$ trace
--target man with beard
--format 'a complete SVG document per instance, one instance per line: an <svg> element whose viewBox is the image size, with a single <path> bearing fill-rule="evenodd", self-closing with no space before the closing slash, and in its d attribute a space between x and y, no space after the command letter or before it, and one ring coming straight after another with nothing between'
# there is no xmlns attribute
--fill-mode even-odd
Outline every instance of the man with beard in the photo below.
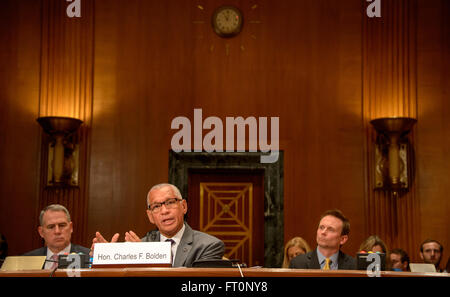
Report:
<svg viewBox="0 0 450 297"><path fill-rule="evenodd" d="M433 264L435 267L437 272L441 272L443 271L439 267L443 252L443 247L438 241L431 239L427 239L421 244L420 249L420 256L424 263L426 263Z"/></svg>

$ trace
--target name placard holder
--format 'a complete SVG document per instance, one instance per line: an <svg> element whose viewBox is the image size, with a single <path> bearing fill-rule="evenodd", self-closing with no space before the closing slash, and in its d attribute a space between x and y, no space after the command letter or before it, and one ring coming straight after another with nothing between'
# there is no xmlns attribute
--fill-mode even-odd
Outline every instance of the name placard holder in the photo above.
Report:
<svg viewBox="0 0 450 297"><path fill-rule="evenodd" d="M106 268L139 267L171 267L171 242L122 242L120 243L96 243L94 248L92 268Z"/></svg>

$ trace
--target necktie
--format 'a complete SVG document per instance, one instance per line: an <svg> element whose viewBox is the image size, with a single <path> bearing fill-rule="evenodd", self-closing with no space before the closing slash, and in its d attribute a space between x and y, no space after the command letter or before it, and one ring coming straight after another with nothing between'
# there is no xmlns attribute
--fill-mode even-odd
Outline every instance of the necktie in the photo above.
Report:
<svg viewBox="0 0 450 297"><path fill-rule="evenodd" d="M58 254L53 254L51 258L52 262L53 260L51 268L49 269L54 270L58 265Z"/></svg>
<svg viewBox="0 0 450 297"><path fill-rule="evenodd" d="M174 252L173 248L175 244L175 241L172 239L167 239L164 241L172 243L171 244L171 261L173 267L174 264Z"/></svg>
<svg viewBox="0 0 450 297"><path fill-rule="evenodd" d="M323 268L323 270L330 270L330 258L326 258L325 260L325 264Z"/></svg>

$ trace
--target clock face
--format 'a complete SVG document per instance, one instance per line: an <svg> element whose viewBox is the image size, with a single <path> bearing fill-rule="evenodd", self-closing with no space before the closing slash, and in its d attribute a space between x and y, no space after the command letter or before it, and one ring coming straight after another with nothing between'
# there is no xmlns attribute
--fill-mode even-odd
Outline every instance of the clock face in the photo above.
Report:
<svg viewBox="0 0 450 297"><path fill-rule="evenodd" d="M212 17L212 25L214 30L219 36L224 37L231 37L237 35L241 30L243 22L242 14L238 8L231 6L223 6L216 9Z"/></svg>

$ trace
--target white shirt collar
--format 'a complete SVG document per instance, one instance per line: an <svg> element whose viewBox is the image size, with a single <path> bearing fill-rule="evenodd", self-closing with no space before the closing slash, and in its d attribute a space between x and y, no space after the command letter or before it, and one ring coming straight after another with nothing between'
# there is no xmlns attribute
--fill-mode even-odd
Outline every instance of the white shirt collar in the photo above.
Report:
<svg viewBox="0 0 450 297"><path fill-rule="evenodd" d="M182 227L173 237L169 238L171 239L176 243L172 244L171 251L172 249L172 257L173 261L172 266L174 266L175 261L178 247L180 243L185 230L185 225L184 223ZM160 234L160 240L161 242L165 242L168 238L162 234Z"/></svg>
<svg viewBox="0 0 450 297"><path fill-rule="evenodd" d="M59 255L67 253L67 254L70 253L71 247L71 243L69 243L69 245L64 248L64 249L57 253ZM50 259L53 255L54 254L47 246L47 259Z"/></svg>
<svg viewBox="0 0 450 297"><path fill-rule="evenodd" d="M184 233L185 229L185 225L184 223L182 227L173 237L169 238L173 240L175 241L175 245L178 245L180 242ZM168 237L167 237L162 234L160 234L160 241L163 242L167 239L168 239Z"/></svg>
<svg viewBox="0 0 450 297"><path fill-rule="evenodd" d="M65 254L69 254L71 249L71 243L69 243L69 245L65 248L56 254L58 255ZM54 254L47 246L47 254L46 258L50 260ZM49 269L53 266L53 262L49 261L46 261L44 267L45 269Z"/></svg>
<svg viewBox="0 0 450 297"><path fill-rule="evenodd" d="M332 270L337 270L338 268L338 263L339 249L337 252L329 257L331 261L330 268ZM325 261L326 257L321 253L318 247L316 248L317 252L319 264L320 264L322 269L325 264Z"/></svg>

